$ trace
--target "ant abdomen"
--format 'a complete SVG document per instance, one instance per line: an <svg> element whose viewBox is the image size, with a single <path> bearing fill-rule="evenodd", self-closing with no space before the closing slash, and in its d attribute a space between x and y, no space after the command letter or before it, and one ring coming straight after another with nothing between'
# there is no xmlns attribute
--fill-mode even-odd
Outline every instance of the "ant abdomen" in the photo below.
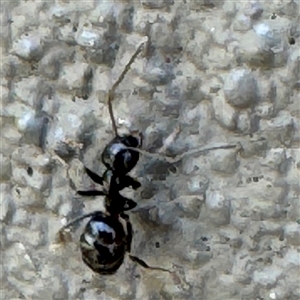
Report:
<svg viewBox="0 0 300 300"><path fill-rule="evenodd" d="M130 238L128 235L126 225L126 221L119 216L114 217L99 213L90 219L83 233L80 238L80 246L83 262L94 271L100 274L114 274L123 263L125 253L128 247L128 242L130 242Z"/></svg>

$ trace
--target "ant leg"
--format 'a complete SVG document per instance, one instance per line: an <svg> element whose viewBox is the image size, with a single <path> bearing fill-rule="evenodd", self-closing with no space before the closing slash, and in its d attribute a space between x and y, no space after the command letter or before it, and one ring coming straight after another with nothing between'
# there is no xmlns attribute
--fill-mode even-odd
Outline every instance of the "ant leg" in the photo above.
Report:
<svg viewBox="0 0 300 300"><path fill-rule="evenodd" d="M153 270L157 270L166 272L173 273L173 272L167 269L166 269L159 267L154 267L150 266L145 262L141 259L135 256L129 255L130 259L134 262L138 264L144 268Z"/></svg>
<svg viewBox="0 0 300 300"><path fill-rule="evenodd" d="M103 196L107 194L103 191L94 190L90 190L88 191L77 191L77 195L78 194L82 196ZM85 166L85 170L88 176L95 182L99 184L103 185L103 177L100 176L95 173L86 167Z"/></svg>
<svg viewBox="0 0 300 300"><path fill-rule="evenodd" d="M129 216L127 214L121 213L120 215L125 221L126 219L127 231L126 243L127 247L126 250L129 254L131 251L131 246L133 235L132 225L131 224L129 220Z"/></svg>
<svg viewBox="0 0 300 300"><path fill-rule="evenodd" d="M141 183L135 179L128 175L124 175L126 176L119 177L119 190L121 190L125 188L126 187L130 187L130 186L135 190L141 187Z"/></svg>
<svg viewBox="0 0 300 300"><path fill-rule="evenodd" d="M85 166L85 170L87 174L94 182L99 184L102 185L103 185L103 177L100 176L95 173L86 167Z"/></svg>
<svg viewBox="0 0 300 300"><path fill-rule="evenodd" d="M130 199L123 197L125 199L125 203L123 207L123 211L125 211L130 210L136 207L137 205L138 204L134 201Z"/></svg>
<svg viewBox="0 0 300 300"><path fill-rule="evenodd" d="M109 189L110 193L114 193L116 190L119 191L123 190L124 188L132 186L131 187L134 189L136 189L140 187L141 185L137 180L128 175L122 175L120 176L116 175L112 175L112 176L110 179L110 187Z"/></svg>
<svg viewBox="0 0 300 300"><path fill-rule="evenodd" d="M76 193L82 196L105 196L106 194L105 192L96 190L91 190L87 191L77 191Z"/></svg>
<svg viewBox="0 0 300 300"><path fill-rule="evenodd" d="M132 226L129 220L129 216L126 214L123 213L119 215L127 222L127 247L126 251L129 253L131 252L131 244L133 236L133 233ZM147 269L156 270L172 273L173 273L172 271L159 267L154 267L150 266L145 262L141 259L135 256L129 254L129 257L132 261Z"/></svg>
<svg viewBox="0 0 300 300"><path fill-rule="evenodd" d="M125 67L123 71L108 93L108 107L110 116L112 123L113 129L115 133L115 136L118 136L117 127L114 116L111 102L114 100L114 95L115 91L118 86L123 80L126 74L130 69L131 64L133 63L135 59L142 50L144 45L144 43L142 43L138 48L131 58L130 60Z"/></svg>

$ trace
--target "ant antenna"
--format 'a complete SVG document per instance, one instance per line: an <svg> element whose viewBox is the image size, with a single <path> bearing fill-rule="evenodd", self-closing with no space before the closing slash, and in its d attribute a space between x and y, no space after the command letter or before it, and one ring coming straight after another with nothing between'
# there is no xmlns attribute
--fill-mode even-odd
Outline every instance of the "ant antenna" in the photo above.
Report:
<svg viewBox="0 0 300 300"><path fill-rule="evenodd" d="M164 160L170 163L175 163L187 156L190 155L198 153L205 153L209 151L212 151L222 149L232 149L236 148L238 152L242 149L243 149L240 143L236 143L238 144L227 144L214 147L205 148L205 147L190 150L181 154L174 156L176 157L167 156L160 151L155 153L151 153L141 149L132 147L127 147L128 150L131 150L139 153L143 155L161 160Z"/></svg>
<svg viewBox="0 0 300 300"><path fill-rule="evenodd" d="M130 69L131 64L132 64L138 55L143 49L145 43L142 43L138 48L131 58L130 60L125 67L123 71L108 93L108 106L110 117L112 122L112 126L116 137L117 136L118 136L117 128L115 119L113 114L112 103L111 103L114 99L114 95L115 91L120 83L122 82L126 74Z"/></svg>

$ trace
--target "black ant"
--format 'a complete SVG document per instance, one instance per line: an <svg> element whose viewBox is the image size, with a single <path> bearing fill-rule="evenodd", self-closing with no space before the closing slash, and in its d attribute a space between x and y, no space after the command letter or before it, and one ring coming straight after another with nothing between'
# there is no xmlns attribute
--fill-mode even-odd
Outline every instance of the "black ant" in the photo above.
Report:
<svg viewBox="0 0 300 300"><path fill-rule="evenodd" d="M141 150L142 140L142 136L139 132L121 136L118 134L111 103L114 98L114 93L117 87L123 79L137 55L143 50L143 43L136 51L117 80L108 93L108 106L114 132L115 136L105 148L102 154L102 162L107 168L102 177L96 174L87 168L85 169L89 177L95 182L102 185L105 188L101 191L97 190L79 191L77 193L84 196L97 196L101 195L105 196L104 204L105 208L103 211L95 211L76 218L61 228L57 235L57 239L60 243L66 240L64 234L65 229L73 226L90 217L90 219L80 237L80 247L84 263L95 272L101 274L113 274L119 269L123 262L126 252L130 254L133 233L129 217L124 211L131 210L137 205L135 201L124 197L119 192L126 187L139 188L141 184L127 174L134 168L138 161L140 153L148 154ZM175 162L179 160L184 156L198 152L206 152L210 150L236 148L238 145L223 145L218 147L195 149L168 161ZM172 271L163 268L148 266L144 261L137 257L129 254L130 259L145 268L173 273ZM160 152L156 155L150 155L159 158ZM175 128L174 135L179 131ZM173 133L170 138L174 140Z"/></svg>
<svg viewBox="0 0 300 300"><path fill-rule="evenodd" d="M115 90L124 77L136 57L143 50L143 43L134 54L116 82L108 93L108 105L115 135L111 142L106 146L102 154L102 162L107 168L102 177L96 174L87 168L85 170L91 179L105 188L101 191L97 190L79 191L77 193L84 196L92 196L105 195L105 211L95 211L76 218L61 228L58 234L57 238L62 241L64 230L77 224L86 218L90 219L80 237L80 247L84 263L94 271L100 274L114 274L119 268L122 265L126 252L130 253L133 233L132 232L132 226L129 220L129 216L123 212L132 209L137 205L135 201L122 196L119 192L126 187L130 186L135 190L142 184L126 174L134 168L139 159L139 153L132 148L140 148L142 144L142 134L118 136L117 128L113 114L111 102L113 101ZM169 270L158 267L150 267L142 260L135 256L129 255L130 259L145 268L170 272Z"/></svg>

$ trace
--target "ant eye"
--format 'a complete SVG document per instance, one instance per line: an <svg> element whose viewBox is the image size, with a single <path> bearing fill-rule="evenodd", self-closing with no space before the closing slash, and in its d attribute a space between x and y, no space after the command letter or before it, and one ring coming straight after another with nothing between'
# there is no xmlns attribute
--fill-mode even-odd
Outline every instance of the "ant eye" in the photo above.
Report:
<svg viewBox="0 0 300 300"><path fill-rule="evenodd" d="M130 136L128 136L124 142L127 146L134 147L138 147L139 145L139 141L136 137Z"/></svg>

